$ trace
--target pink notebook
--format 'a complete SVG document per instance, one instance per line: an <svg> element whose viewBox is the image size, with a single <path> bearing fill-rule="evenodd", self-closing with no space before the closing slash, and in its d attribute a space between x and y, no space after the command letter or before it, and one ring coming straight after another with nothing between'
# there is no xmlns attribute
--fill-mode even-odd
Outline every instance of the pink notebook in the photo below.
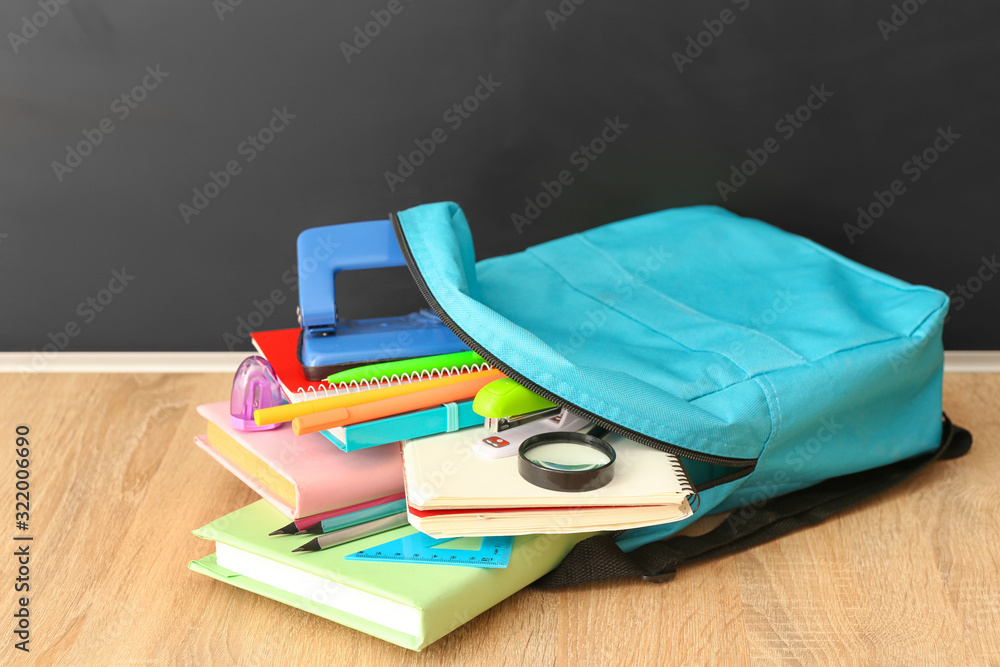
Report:
<svg viewBox="0 0 1000 667"><path fill-rule="evenodd" d="M230 423L229 401L198 406L198 412L226 435L230 442L211 443L208 435L195 437L195 443L292 520L359 504L403 492L403 474L399 446L395 443L344 453L320 433L295 436L289 423L270 431L246 432L233 428ZM272 470L294 488L294 504L284 497L269 484L253 475L232 459L247 459L247 454ZM233 451L233 441L245 451ZM218 449L232 451L229 458Z"/></svg>

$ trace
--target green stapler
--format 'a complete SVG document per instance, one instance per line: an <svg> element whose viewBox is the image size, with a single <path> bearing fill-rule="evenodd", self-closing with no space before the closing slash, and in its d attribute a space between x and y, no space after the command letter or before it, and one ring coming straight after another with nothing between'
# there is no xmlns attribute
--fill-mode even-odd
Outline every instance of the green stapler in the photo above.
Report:
<svg viewBox="0 0 1000 667"><path fill-rule="evenodd" d="M502 378L486 385L478 392L473 402L473 411L486 418L486 427L492 432L499 432L537 420L558 415L561 410L559 406L527 389L508 378Z"/></svg>

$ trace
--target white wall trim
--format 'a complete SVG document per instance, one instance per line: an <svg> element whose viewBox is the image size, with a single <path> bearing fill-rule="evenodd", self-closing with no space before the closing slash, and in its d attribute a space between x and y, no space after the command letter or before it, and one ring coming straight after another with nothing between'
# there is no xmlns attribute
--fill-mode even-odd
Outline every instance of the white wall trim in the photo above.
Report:
<svg viewBox="0 0 1000 667"><path fill-rule="evenodd" d="M241 361L254 352L64 352L49 354L34 352L0 352L0 372L31 373L234 373Z"/></svg>
<svg viewBox="0 0 1000 667"><path fill-rule="evenodd" d="M1000 351L945 351L945 372L958 373L1000 373Z"/></svg>
<svg viewBox="0 0 1000 667"><path fill-rule="evenodd" d="M240 362L253 352L65 352L46 355L36 352L0 352L0 373L29 373L36 372L59 373L88 373L92 372L113 373L234 373ZM951 351L945 353L945 372L970 373L975 372L1000 373L1000 351Z"/></svg>

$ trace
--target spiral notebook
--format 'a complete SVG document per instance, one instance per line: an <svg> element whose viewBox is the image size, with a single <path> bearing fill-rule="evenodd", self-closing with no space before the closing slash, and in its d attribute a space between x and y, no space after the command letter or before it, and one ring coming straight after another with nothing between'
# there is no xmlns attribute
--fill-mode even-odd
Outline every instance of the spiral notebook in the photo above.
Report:
<svg viewBox="0 0 1000 667"><path fill-rule="evenodd" d="M253 344L258 351L272 366L285 394L291 403L296 403L348 393L363 391L412 381L490 369L487 364L448 369L430 374L426 373L413 377L407 375L386 377L377 382L347 383L332 384L325 382L316 382L308 380L303 371L297 355L300 329L284 329L280 330L254 332L251 336Z"/></svg>
<svg viewBox="0 0 1000 667"><path fill-rule="evenodd" d="M517 469L517 456L495 459L478 458L472 451L472 444L489 434L483 426L406 441L401 446L410 524L422 531L436 537L484 535L518 535L536 533L565 533L604 530L619 530L679 521L693 514L689 499L696 498L695 491L680 460L676 457L613 434L604 437L616 450L615 475L607 486L587 492L554 491L535 486L522 478Z"/></svg>

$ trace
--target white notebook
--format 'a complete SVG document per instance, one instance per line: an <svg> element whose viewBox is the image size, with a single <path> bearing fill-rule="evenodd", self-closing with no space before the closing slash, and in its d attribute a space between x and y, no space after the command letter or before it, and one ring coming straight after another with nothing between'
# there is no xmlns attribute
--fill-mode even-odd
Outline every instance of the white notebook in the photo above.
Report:
<svg viewBox="0 0 1000 667"><path fill-rule="evenodd" d="M517 471L517 456L498 459L481 459L472 452L472 444L489 434L484 427L476 427L403 442L402 449L407 500L410 507L410 523L422 531L438 537L466 535L510 535L540 533L561 533L625 529L681 520L692 514L687 498L695 493L683 467L676 457L613 434L603 436L616 450L615 474L611 482L602 488L585 492L559 492L538 487L523 479Z"/></svg>

